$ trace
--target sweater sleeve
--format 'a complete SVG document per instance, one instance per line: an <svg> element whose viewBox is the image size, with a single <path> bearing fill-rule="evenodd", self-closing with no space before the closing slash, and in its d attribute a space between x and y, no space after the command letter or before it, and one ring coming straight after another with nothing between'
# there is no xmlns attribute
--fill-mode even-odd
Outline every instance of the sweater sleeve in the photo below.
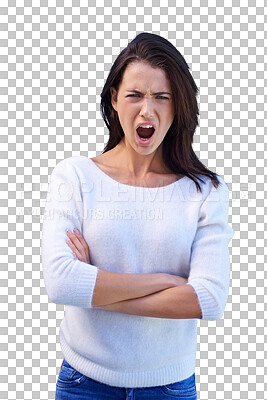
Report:
<svg viewBox="0 0 267 400"><path fill-rule="evenodd" d="M229 188L222 178L218 176L220 183L216 189L210 181L212 188L200 207L197 230L191 249L190 268L190 272L187 283L193 287L198 299L202 314L202 320L217 320L221 318L224 312L228 298L230 279L230 259L228 246L235 232L228 223L229 193Z"/></svg>
<svg viewBox="0 0 267 400"><path fill-rule="evenodd" d="M92 299L98 271L97 267L78 260L73 257L71 248L66 243L67 236L66 229L72 230L77 227L82 234L83 206L83 201L80 181L73 165L71 164L70 159L66 159L59 162L55 167L52 172L46 200L42 231L42 264L44 281L49 300L57 304L61 304L87 308L92 308Z"/></svg>

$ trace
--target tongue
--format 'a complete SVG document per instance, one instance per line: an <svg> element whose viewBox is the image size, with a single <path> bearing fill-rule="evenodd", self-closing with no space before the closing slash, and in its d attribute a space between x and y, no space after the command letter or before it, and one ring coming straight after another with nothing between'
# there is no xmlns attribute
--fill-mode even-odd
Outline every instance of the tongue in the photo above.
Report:
<svg viewBox="0 0 267 400"><path fill-rule="evenodd" d="M137 130L139 136L143 138L150 138L154 132L154 128L145 128L139 127Z"/></svg>

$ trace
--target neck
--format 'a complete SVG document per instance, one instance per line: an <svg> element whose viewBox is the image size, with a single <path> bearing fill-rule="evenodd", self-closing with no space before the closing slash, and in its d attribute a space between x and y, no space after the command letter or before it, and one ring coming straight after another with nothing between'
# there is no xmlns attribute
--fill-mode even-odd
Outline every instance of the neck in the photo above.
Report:
<svg viewBox="0 0 267 400"><path fill-rule="evenodd" d="M161 144L152 154L145 155L138 153L125 141L125 136L114 149L113 157L115 162L116 159L116 164L127 171L131 176L142 179L151 173L163 173L167 170L162 161L162 148Z"/></svg>

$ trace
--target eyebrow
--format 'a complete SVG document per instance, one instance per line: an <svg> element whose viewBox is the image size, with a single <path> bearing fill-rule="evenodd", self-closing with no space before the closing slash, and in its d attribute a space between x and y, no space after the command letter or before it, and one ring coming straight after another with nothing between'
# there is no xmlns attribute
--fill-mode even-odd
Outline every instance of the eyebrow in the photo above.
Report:
<svg viewBox="0 0 267 400"><path fill-rule="evenodd" d="M167 92L157 92L155 93L152 94L155 95L167 94L171 95L171 93ZM133 92L139 94L143 94L139 91L135 90L127 90L127 92Z"/></svg>

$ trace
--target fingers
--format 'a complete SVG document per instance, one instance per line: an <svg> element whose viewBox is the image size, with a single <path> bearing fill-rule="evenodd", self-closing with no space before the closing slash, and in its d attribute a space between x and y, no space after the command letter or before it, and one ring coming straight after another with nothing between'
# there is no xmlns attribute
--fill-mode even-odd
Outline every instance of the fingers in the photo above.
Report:
<svg viewBox="0 0 267 400"><path fill-rule="evenodd" d="M81 254L74 243L69 239L67 239L66 242L73 252L73 256L76 257L80 258L79 259L81 258Z"/></svg>
<svg viewBox="0 0 267 400"><path fill-rule="evenodd" d="M72 233L70 230L67 230L66 232L68 236L77 246L77 247L81 249L84 248L88 247L88 246L82 235L78 230L76 232L75 229Z"/></svg>
<svg viewBox="0 0 267 400"><path fill-rule="evenodd" d="M77 238L83 246L84 247L88 247L87 243L84 238L82 234L78 231L80 230L74 230L74 234L75 234Z"/></svg>
<svg viewBox="0 0 267 400"><path fill-rule="evenodd" d="M75 233L74 233L69 230L67 230L66 233L68 237L68 239L66 239L66 243L70 246L72 250L75 249L76 249L80 252L82 251L83 247L80 241L77 237Z"/></svg>
<svg viewBox="0 0 267 400"><path fill-rule="evenodd" d="M74 258L76 254L76 256L80 261L84 261L85 262L90 263L89 250L88 244L87 243L84 239L82 235L79 231L73 231L67 230L66 233L68 237L67 241L66 242L72 250L73 252Z"/></svg>
<svg viewBox="0 0 267 400"><path fill-rule="evenodd" d="M70 241L71 240L77 247L81 247L82 245L81 241L80 240L81 235L78 237L77 233L73 232L69 230L67 230L66 233Z"/></svg>

